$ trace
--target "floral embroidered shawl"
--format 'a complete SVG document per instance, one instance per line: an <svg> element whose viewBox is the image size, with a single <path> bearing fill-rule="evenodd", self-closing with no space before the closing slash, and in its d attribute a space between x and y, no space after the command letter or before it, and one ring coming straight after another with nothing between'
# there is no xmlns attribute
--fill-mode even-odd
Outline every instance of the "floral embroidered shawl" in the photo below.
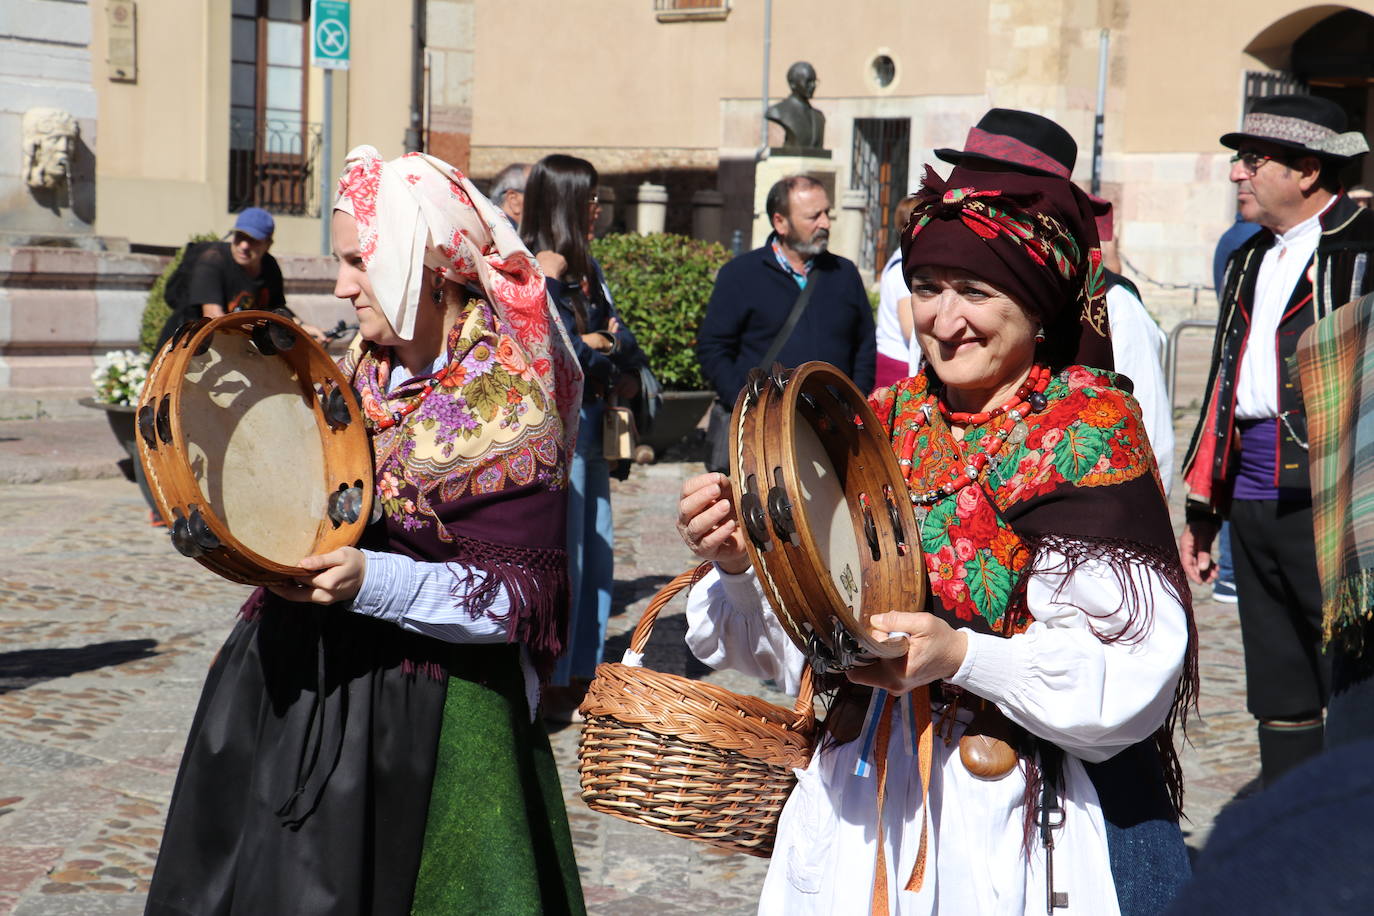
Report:
<svg viewBox="0 0 1374 916"><path fill-rule="evenodd" d="M1189 590L1180 567L1163 492L1135 399L1117 387L1113 374L1073 365L1053 377L1046 391L1047 407L1024 420L1024 436L1013 434L989 464L983 480L946 497L921 514L921 540L934 599L932 610L955 626L1008 636L1025 631L1032 619L1024 599L1029 572L1065 572L1087 559L1102 559L1116 571L1136 607L1125 628L1108 640L1129 642L1145 636L1153 607L1132 583L1130 568L1139 564L1158 571L1189 617L1190 647L1169 719L1156 740L1171 778L1176 807L1181 806L1181 787L1172 742L1173 724L1197 695L1196 644ZM899 446L908 429L917 431L910 490L922 493L952 478L968 462L963 453L987 450L998 422L967 428L963 442L958 442L934 406L933 380L927 371L875 393L870 400L889 439ZM1047 551L1066 557L1061 566L1047 567Z"/></svg>
<svg viewBox="0 0 1374 916"><path fill-rule="evenodd" d="M511 597L509 640L525 644L541 674L547 675L565 642L568 604L565 522L568 466L575 440L582 381L579 366L546 293L542 274L505 219L456 169L434 158L415 153L384 164L370 146L351 152L336 207L352 214L359 225L360 249L378 302L401 337L413 332L415 307L434 307L416 299L425 267L472 291L446 341L446 358L440 371L415 377L388 390L391 351L357 338L340 365L357 390L372 437L376 498L383 519L369 527L364 544L430 562L453 561L465 569L463 608L473 616L488 613L498 587Z"/></svg>
<svg viewBox="0 0 1374 916"><path fill-rule="evenodd" d="M334 209L351 214L357 223L360 250L377 303L402 339L411 340L424 268L429 268L448 280L480 289L492 306L502 334L508 338L507 352L519 351L522 378L540 388L562 419L563 440L570 454L575 442L583 375L536 262L507 220L458 169L433 157L415 152L384 163L373 146L360 146L349 152Z"/></svg>

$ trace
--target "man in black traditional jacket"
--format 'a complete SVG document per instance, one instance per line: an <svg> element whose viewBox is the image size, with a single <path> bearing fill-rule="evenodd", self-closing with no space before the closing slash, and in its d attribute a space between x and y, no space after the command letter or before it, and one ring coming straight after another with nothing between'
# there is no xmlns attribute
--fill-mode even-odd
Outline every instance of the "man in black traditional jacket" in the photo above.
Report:
<svg viewBox="0 0 1374 916"><path fill-rule="evenodd" d="M1346 115L1334 102L1312 96L1277 96L1257 101L1238 132L1224 135L1220 143L1236 150L1229 179L1236 184L1240 215L1264 228L1237 250L1227 263L1211 371L1198 427L1184 460L1188 520L1180 542L1185 570L1198 584L1216 577L1211 546L1222 516L1229 516L1247 677L1247 706L1258 722L1263 783L1272 784L1283 772L1323 749L1323 710L1330 691L1330 662L1322 652L1321 597L1314 550L1306 423L1291 362L1300 334L1319 318L1374 289L1369 260L1374 248L1374 213L1356 206L1343 192L1337 175L1342 166L1369 149L1363 134L1346 131Z"/></svg>

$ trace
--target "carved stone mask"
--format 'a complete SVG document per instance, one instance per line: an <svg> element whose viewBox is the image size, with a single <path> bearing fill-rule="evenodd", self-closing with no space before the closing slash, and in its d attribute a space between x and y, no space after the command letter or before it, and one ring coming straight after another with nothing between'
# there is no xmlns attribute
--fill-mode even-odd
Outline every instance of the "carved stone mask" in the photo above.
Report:
<svg viewBox="0 0 1374 916"><path fill-rule="evenodd" d="M56 108L33 108L24 113L22 124L25 181L32 189L55 189L70 178L71 160L78 133L77 121L68 113Z"/></svg>

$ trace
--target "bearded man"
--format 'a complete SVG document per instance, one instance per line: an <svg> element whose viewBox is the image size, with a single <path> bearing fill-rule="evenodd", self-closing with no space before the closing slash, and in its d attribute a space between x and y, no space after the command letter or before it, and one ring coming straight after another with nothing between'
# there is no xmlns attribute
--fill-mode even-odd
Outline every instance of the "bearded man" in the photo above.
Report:
<svg viewBox="0 0 1374 916"><path fill-rule="evenodd" d="M708 470L723 471L729 414L751 368L779 363L790 368L815 359L833 363L867 393L874 386L876 341L872 309L862 280L853 262L829 252L830 202L825 187L811 176L797 175L781 179L769 190L765 206L774 230L762 247L739 256L720 269L697 339L696 353L704 376L718 396L708 437L713 447L707 461Z"/></svg>

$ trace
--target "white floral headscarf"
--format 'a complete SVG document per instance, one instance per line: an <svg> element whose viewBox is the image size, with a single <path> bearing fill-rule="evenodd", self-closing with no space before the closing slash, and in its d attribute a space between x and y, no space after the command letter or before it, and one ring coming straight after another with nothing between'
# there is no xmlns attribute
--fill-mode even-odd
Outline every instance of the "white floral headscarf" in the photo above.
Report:
<svg viewBox="0 0 1374 916"><path fill-rule="evenodd" d="M454 282L471 284L484 290L503 324L507 324L550 397L556 402L567 435L575 439L583 376L562 324L546 291L544 278L536 262L505 217L457 168L429 155L414 152L386 162L372 145L355 147L347 157L334 209L350 214L356 220L360 249L377 303L401 339L412 339L425 267Z"/></svg>

